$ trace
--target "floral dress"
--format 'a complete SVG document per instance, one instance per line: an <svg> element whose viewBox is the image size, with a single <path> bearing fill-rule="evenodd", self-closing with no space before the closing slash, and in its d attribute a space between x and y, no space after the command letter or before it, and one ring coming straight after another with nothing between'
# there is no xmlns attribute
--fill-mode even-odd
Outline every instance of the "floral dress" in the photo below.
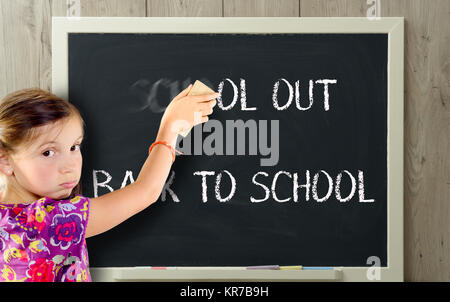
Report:
<svg viewBox="0 0 450 302"><path fill-rule="evenodd" d="M55 201L47 197L43 197L30 204L0 204L0 281L24 281L28 282L39 281L58 281L65 282L92 281L89 271L89 263L85 237L89 213L90 199L77 194L73 199Z"/></svg>

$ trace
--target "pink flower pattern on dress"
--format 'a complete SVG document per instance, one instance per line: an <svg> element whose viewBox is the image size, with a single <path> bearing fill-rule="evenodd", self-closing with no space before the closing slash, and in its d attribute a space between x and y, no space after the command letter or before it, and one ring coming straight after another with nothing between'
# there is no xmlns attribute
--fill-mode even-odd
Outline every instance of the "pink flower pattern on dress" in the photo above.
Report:
<svg viewBox="0 0 450 302"><path fill-rule="evenodd" d="M74 198L65 200L54 200L44 197L30 204L0 204L0 281L50 282L57 281L66 282L91 281L85 233L88 220L90 199L77 194Z"/></svg>

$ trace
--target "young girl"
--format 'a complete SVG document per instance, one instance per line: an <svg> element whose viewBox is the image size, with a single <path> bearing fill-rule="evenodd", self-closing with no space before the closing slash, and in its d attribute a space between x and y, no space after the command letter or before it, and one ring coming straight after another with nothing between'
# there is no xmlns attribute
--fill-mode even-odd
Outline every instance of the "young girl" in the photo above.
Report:
<svg viewBox="0 0 450 302"><path fill-rule="evenodd" d="M79 183L81 175L82 157L80 146L84 136L84 122L78 110L70 103L46 91L38 89L25 89L7 95L0 103L0 174L3 178L4 187L0 194L0 281L91 281L86 243L85 238L105 232L149 206L159 198L172 164L175 159L175 146L178 133L184 129L206 121L216 103L217 93L203 96L187 96L191 84L172 100L163 114L156 140L148 149L149 154L135 182L123 188L95 198L82 197Z"/></svg>

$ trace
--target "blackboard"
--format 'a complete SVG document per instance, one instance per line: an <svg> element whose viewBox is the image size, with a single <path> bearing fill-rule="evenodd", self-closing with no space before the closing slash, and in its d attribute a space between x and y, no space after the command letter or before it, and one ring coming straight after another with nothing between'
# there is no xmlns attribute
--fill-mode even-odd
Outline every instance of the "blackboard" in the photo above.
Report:
<svg viewBox="0 0 450 302"><path fill-rule="evenodd" d="M271 264L317 266L367 266L367 259L372 256L379 257L381 266L387 266L387 72L388 34L164 34L70 33L68 39L69 65L69 100L79 108L86 122L82 181L83 195L90 197L103 195L135 180L147 156L148 147L155 139L164 109L175 95L197 79L222 93L220 102L228 110L217 106L206 124L196 126L179 144L179 149L186 153L188 142L192 142L191 154L178 156L168 177L168 190L164 190L156 203L108 232L87 239L91 267L156 266L239 266ZM228 121L237 125L239 120L249 124L244 140L239 142L237 132L232 140L226 141L232 134L227 128ZM205 154L208 135L210 145L224 154ZM214 133L224 141L211 143L211 137ZM209 124L218 126L207 133L204 128ZM270 146L270 155L258 144ZM275 176L277 180L273 195L271 189ZM329 192L328 175L334 185ZM301 186L307 183L308 172L310 187ZM325 96L325 86L328 90L328 103ZM313 102L309 108L311 89ZM249 148L255 146L257 150L251 153ZM343 201L352 192L352 199ZM217 134L218 128L223 130L222 135ZM295 194L295 180L299 186ZM220 188L215 191L216 181Z"/></svg>

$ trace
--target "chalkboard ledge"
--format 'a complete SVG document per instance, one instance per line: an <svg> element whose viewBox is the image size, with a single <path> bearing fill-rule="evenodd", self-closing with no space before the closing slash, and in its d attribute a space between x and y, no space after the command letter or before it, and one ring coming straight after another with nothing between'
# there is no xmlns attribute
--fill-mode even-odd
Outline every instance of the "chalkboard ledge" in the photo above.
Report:
<svg viewBox="0 0 450 302"><path fill-rule="evenodd" d="M152 281L156 282L163 281L235 281L322 281L342 281L342 270L338 269L330 270L244 270L214 269L198 269L200 268L190 269L186 268L182 270L155 270L150 268L140 267L123 267L119 268L91 268L90 270L93 281L109 282L114 281L123 281L127 282L140 281Z"/></svg>

